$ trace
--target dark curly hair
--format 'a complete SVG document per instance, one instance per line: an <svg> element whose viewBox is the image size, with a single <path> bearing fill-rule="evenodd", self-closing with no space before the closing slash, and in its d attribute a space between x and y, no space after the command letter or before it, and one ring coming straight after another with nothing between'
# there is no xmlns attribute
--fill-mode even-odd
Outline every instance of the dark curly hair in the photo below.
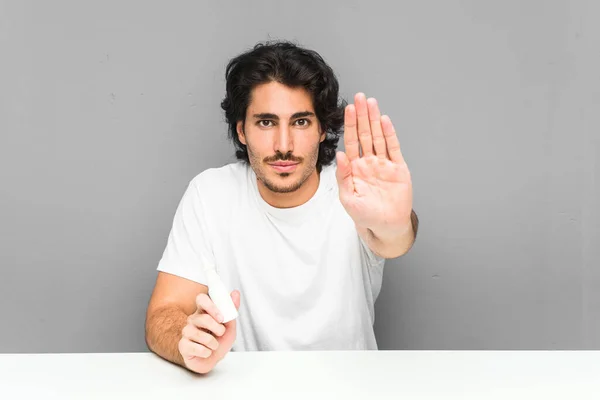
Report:
<svg viewBox="0 0 600 400"><path fill-rule="evenodd" d="M320 143L316 169L321 172L322 167L331 164L335 157L336 148L341 134L344 121L344 109L347 104L345 100L338 101L339 84L334 72L317 52L303 48L290 41L268 41L257 44L251 49L230 60L226 68L226 95L221 104L228 126L228 136L233 142L236 149L236 158L249 163L247 147L240 142L236 129L237 122L245 120L247 108L249 104L251 90L258 85L274 81L293 88L302 87L310 93L317 118L327 138Z"/></svg>

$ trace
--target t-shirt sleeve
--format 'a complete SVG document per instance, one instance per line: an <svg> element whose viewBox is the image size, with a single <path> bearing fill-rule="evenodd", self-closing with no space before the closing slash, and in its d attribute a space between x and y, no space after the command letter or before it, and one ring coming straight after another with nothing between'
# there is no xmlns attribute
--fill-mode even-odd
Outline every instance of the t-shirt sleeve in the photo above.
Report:
<svg viewBox="0 0 600 400"><path fill-rule="evenodd" d="M375 253L369 248L367 244L359 234L359 239L361 244L361 248L363 256L366 260L368 266L366 269L370 282L372 286L372 292L375 298L377 297L380 292L381 288L384 268L386 259L380 256Z"/></svg>
<svg viewBox="0 0 600 400"><path fill-rule="evenodd" d="M359 234L357 233L360 241L363 254L367 261L369 265L376 267L383 267L385 262L385 258L381 257L371 250L367 244Z"/></svg>
<svg viewBox="0 0 600 400"><path fill-rule="evenodd" d="M197 176L189 184L178 206L174 216L171 230L168 237L167 245L159 262L157 270L182 277L207 286L207 282L203 268L205 262L213 262L213 254L207 227L206 212L201 196L201 187Z"/></svg>

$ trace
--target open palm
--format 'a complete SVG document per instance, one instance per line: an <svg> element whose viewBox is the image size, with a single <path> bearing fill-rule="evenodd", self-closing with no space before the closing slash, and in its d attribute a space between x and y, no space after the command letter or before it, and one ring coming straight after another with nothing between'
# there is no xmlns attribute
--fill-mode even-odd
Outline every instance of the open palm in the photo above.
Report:
<svg viewBox="0 0 600 400"><path fill-rule="evenodd" d="M412 183L409 169L402 155L399 142L390 118L386 116L381 116L376 99L367 100L362 92L355 95L355 105L348 105L345 110L345 124L344 135L345 153L337 152L337 173L340 201L357 226L361 228L385 232L399 226L409 226L412 207Z"/></svg>

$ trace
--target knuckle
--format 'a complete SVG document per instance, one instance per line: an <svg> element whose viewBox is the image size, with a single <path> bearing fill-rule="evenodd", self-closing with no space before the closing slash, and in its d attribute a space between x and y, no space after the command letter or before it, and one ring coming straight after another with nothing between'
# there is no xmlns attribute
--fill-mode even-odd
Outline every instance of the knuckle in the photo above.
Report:
<svg viewBox="0 0 600 400"><path fill-rule="evenodd" d="M189 338L190 329L190 325L189 324L185 326L184 327L182 330L182 337L185 338Z"/></svg>
<svg viewBox="0 0 600 400"><path fill-rule="evenodd" d="M188 350L189 348L187 345L188 341L186 338L182 338L179 342L178 347L178 349L181 355L183 356L187 356L189 352Z"/></svg>
<svg viewBox="0 0 600 400"><path fill-rule="evenodd" d="M201 321L201 326L204 328L209 330L219 336L222 336L225 332L225 326L217 322L211 315L207 314L203 314L200 318L202 322Z"/></svg>
<svg viewBox="0 0 600 400"><path fill-rule="evenodd" d="M212 335L208 333L204 333L202 340L204 345L208 347L209 349L216 350L218 346L218 343L216 339Z"/></svg>
<svg viewBox="0 0 600 400"><path fill-rule="evenodd" d="M205 347L202 347L198 352L198 356L202 358L209 358L212 353L213 352L209 349Z"/></svg>
<svg viewBox="0 0 600 400"><path fill-rule="evenodd" d="M212 317L212 315L217 311L217 308L215 304L211 302L206 304L205 311L206 313L210 313Z"/></svg>
<svg viewBox="0 0 600 400"><path fill-rule="evenodd" d="M201 293L196 296L196 305L199 307L201 307L205 302L207 298L208 297L206 293Z"/></svg>
<svg viewBox="0 0 600 400"><path fill-rule="evenodd" d="M209 341L208 335L207 333L203 331L198 331L195 337L199 344L200 343L206 345Z"/></svg>
<svg viewBox="0 0 600 400"><path fill-rule="evenodd" d="M187 317L187 324L190 325L194 325L195 321L194 315L193 314Z"/></svg>
<svg viewBox="0 0 600 400"><path fill-rule="evenodd" d="M211 324L212 318L209 314L202 314L199 318L199 319L201 322L203 327L206 327Z"/></svg>
<svg viewBox="0 0 600 400"><path fill-rule="evenodd" d="M214 318L208 314L203 314L202 319L202 326L207 329L215 331L217 325L218 325Z"/></svg>

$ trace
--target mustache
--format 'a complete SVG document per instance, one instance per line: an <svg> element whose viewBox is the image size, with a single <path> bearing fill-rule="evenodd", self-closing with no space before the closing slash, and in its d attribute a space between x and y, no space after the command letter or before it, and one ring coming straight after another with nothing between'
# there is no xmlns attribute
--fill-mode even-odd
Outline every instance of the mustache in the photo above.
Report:
<svg viewBox="0 0 600 400"><path fill-rule="evenodd" d="M293 156L291 152L290 154L289 152L285 154L279 152L274 155L269 157L264 158L264 162L268 163L272 163L278 161L288 161L295 162L299 163L303 161L303 158Z"/></svg>

